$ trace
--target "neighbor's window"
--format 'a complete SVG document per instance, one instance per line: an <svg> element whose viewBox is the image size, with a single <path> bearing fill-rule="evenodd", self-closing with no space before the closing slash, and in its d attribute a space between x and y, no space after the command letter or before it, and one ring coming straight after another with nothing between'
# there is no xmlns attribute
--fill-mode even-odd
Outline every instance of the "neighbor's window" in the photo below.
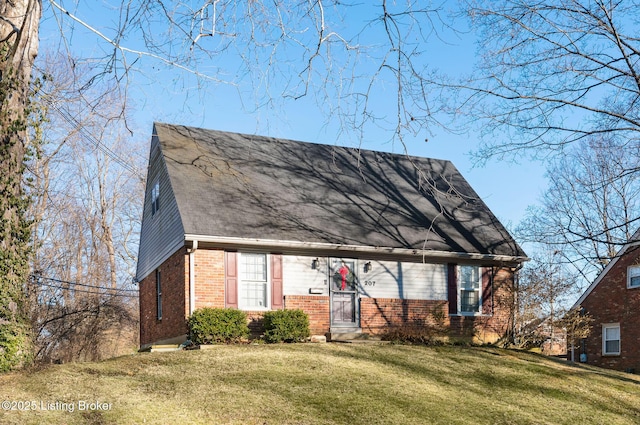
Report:
<svg viewBox="0 0 640 425"><path fill-rule="evenodd" d="M239 304L242 309L264 309L268 308L268 282L267 255L258 253L240 253L240 279L241 277L239 296Z"/></svg>
<svg viewBox="0 0 640 425"><path fill-rule="evenodd" d="M632 266L628 267L627 272L627 287L630 288L640 288L640 266L636 265L637 266Z"/></svg>
<svg viewBox="0 0 640 425"><path fill-rule="evenodd" d="M152 189L151 198L152 215L155 215L159 210L159 184L160 183L156 182Z"/></svg>
<svg viewBox="0 0 640 425"><path fill-rule="evenodd" d="M161 278L161 274L160 269L156 270L156 284L157 300L156 298L157 304L157 319L160 320L162 319L162 293Z"/></svg>
<svg viewBox="0 0 640 425"><path fill-rule="evenodd" d="M604 324L602 327L603 351L603 355L620 355L620 326L617 322L616 324Z"/></svg>
<svg viewBox="0 0 640 425"><path fill-rule="evenodd" d="M459 292L459 311L463 314L477 314L481 312L481 276L480 267L476 266L463 266L459 266L458 280Z"/></svg>

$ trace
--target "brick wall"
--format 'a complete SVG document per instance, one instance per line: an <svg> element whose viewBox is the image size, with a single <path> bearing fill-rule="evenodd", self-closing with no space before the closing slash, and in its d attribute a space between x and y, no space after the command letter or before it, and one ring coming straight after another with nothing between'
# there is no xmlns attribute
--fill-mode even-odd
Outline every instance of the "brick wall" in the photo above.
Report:
<svg viewBox="0 0 640 425"><path fill-rule="evenodd" d="M194 252L195 278L195 308L211 307L216 308L225 308L224 293L224 250L212 249L199 249Z"/></svg>
<svg viewBox="0 0 640 425"><path fill-rule="evenodd" d="M515 305L514 276L513 272L505 268L494 269L493 284L491 295L491 299L483 301L483 304L489 303L491 313L473 317L451 316L451 335L464 337L471 336L476 343L494 343L508 335L513 328L514 310Z"/></svg>
<svg viewBox="0 0 640 425"><path fill-rule="evenodd" d="M627 289L627 267L640 264L640 247L631 247L615 264L588 296L582 304L586 312L594 318L591 334L584 342L584 352L587 356L587 364L623 371L629 369L634 369L636 373L640 373L640 319L640 288ZM620 323L620 355L612 356L602 356L602 324ZM578 354L583 350L576 350Z"/></svg>
<svg viewBox="0 0 640 425"><path fill-rule="evenodd" d="M390 327L419 322L429 326L442 327L453 337L471 337L480 342L493 342L504 336L511 327L513 299L513 275L506 269L500 269L495 274L491 301L493 314L473 317L449 315L448 301L384 299L361 298L360 303L361 325L364 332L378 335ZM183 247L160 266L163 291L163 320L156 320L156 289L155 272L140 282L140 317L141 321L140 340L142 345L176 337L187 333L186 321L189 310L189 255ZM194 254L195 276L195 308L210 307L224 307L224 251L213 249L197 249ZM285 295L285 309L303 309L309 316L312 334L324 334L330 331L330 297L310 295ZM261 329L263 312L247 312L253 335L258 335Z"/></svg>
<svg viewBox="0 0 640 425"><path fill-rule="evenodd" d="M330 315L330 305L329 296L321 296L285 295L285 309L300 309L309 315L311 335L323 335L329 332L330 328L330 323L329 319Z"/></svg>
<svg viewBox="0 0 640 425"><path fill-rule="evenodd" d="M442 329L448 325L448 319L447 315L448 311L447 301L419 300L407 300L387 298L362 298L360 301L360 309L361 325L363 332L375 335L386 332L388 329L405 325L413 325L418 324L430 327Z"/></svg>
<svg viewBox="0 0 640 425"><path fill-rule="evenodd" d="M181 248L176 252L159 267L161 276L162 298L162 320L157 320L157 311L156 272L152 273L139 283L140 331L140 344L143 346L158 341L178 337L187 333L186 316L188 309L188 259L185 248Z"/></svg>

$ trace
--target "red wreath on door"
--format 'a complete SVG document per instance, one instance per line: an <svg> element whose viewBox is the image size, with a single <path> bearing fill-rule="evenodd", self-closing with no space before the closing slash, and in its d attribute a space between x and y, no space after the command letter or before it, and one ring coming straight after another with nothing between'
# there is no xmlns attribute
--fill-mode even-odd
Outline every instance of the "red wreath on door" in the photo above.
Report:
<svg viewBox="0 0 640 425"><path fill-rule="evenodd" d="M345 265L343 265L338 271L341 276L341 290L345 290L346 288L347 280L347 276L348 276L350 272L349 268Z"/></svg>

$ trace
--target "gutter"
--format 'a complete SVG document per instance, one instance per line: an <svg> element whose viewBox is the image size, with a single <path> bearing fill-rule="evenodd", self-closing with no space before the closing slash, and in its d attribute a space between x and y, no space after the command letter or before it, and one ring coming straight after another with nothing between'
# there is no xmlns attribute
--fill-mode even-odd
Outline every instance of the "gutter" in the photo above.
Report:
<svg viewBox="0 0 640 425"><path fill-rule="evenodd" d="M197 247L197 242L210 244L217 247L223 247L236 248L241 247L250 248L269 247L282 250L301 251L317 251L351 253L361 253L379 255L397 255L419 257L426 259L438 259L442 261L451 260L488 261L496 263L521 263L530 259L525 256L516 256L444 251L433 250L381 247L313 242L288 241L265 239L261 239L185 234L185 240L194 242Z"/></svg>
<svg viewBox="0 0 640 425"><path fill-rule="evenodd" d="M191 239L191 247L186 249L189 255L189 317L192 315L195 309L195 266L194 262L195 258L195 252L198 248L198 239Z"/></svg>

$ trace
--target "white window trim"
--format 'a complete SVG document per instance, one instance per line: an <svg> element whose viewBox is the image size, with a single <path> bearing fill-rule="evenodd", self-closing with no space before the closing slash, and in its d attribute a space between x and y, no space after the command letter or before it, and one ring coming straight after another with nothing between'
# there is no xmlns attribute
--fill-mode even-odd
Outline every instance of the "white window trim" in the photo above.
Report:
<svg viewBox="0 0 640 425"><path fill-rule="evenodd" d="M457 307L458 315L463 316L483 316L483 307L482 303L483 297L483 269L481 266L477 266L468 264L457 265L456 279L457 281ZM462 277L461 267L468 267L474 267L478 268L479 289L478 290L478 312L463 312L461 308L462 305L461 300L461 289L462 291L461 282L461 275Z"/></svg>
<svg viewBox="0 0 640 425"><path fill-rule="evenodd" d="M602 356L619 356L621 352L621 332L619 323L609 323L605 324L602 324ZM618 352L606 352L606 342L614 340L605 340L606 333L605 329L613 329L618 328Z"/></svg>
<svg viewBox="0 0 640 425"><path fill-rule="evenodd" d="M627 268L627 288L630 289L640 288L640 284L632 286L631 283L631 270L634 269L639 269L640 271L640 265L632 265Z"/></svg>
<svg viewBox="0 0 640 425"><path fill-rule="evenodd" d="M238 309L245 311L271 311L271 263L271 259L270 254L263 252L238 252L238 304ZM244 301L242 290L243 281L242 258L242 254L260 254L265 255L266 267L266 304L264 307L248 306Z"/></svg>

